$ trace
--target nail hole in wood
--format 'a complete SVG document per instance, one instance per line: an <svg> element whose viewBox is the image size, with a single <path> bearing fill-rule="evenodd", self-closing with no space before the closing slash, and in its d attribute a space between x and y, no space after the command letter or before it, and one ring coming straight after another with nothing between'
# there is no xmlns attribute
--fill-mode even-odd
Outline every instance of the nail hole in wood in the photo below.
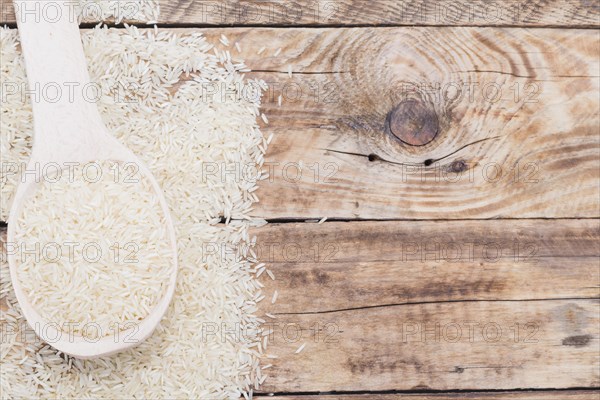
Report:
<svg viewBox="0 0 600 400"><path fill-rule="evenodd" d="M400 103L388 114L387 121L390 132L400 140L405 143L414 146L422 146L428 144L437 136L439 129L439 120L434 110L420 101L415 99L410 99Z"/></svg>

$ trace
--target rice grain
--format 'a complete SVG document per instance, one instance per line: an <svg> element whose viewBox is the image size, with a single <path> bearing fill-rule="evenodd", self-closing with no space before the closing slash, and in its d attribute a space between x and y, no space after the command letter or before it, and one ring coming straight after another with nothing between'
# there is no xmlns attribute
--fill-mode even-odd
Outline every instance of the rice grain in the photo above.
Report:
<svg viewBox="0 0 600 400"><path fill-rule="evenodd" d="M91 78L103 91L97 105L110 132L142 158L162 187L176 225L179 265L177 288L172 304L154 334L142 344L117 355L96 360L78 360L63 356L27 333L24 343L18 331L2 344L0 392L5 398L236 398L249 393L254 383L263 345L261 321L256 315L261 284L253 274L257 256L249 244L248 228L266 223L250 216L253 204L258 200L253 190L257 183L228 175L203 173L208 162L230 172L240 165L263 165L266 143L257 120L261 104L260 96L236 96L222 100L221 93L201 96L204 84L237 83L230 90L241 93L269 89L265 82L245 79L240 71L246 68L232 62L230 56L207 41L201 33L181 33L128 26L124 29L95 28L83 32L82 38ZM0 163L18 166L15 174L7 173L0 178L0 219L5 220L20 176L18 167L30 157L33 132L31 102L28 96L7 96L7 101L0 102ZM0 79L26 87L27 79L15 29L0 28ZM0 259L0 292L8 308L0 314L0 323L14 319L17 327L25 323L15 300L6 263ZM239 326L244 335L228 335L224 342L218 335L198 339L203 327L224 322ZM141 8L147 20L158 20L151 9L158 4L155 0L143 3L155 6ZM202 252L202 244L214 244L219 248L233 251ZM120 88L127 101L116 101L115 88Z"/></svg>

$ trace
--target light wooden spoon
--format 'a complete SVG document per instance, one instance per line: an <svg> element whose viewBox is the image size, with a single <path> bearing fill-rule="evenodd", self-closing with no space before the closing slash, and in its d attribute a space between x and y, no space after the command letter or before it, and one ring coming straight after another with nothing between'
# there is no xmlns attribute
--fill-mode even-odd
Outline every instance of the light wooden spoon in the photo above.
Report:
<svg viewBox="0 0 600 400"><path fill-rule="evenodd" d="M139 168L140 175L148 179L155 191L165 217L173 253L173 271L166 294L146 318L140 321L136 327L122 332L118 335L110 334L94 342L84 337L66 333L47 323L32 305L20 284L17 274L18 265L15 252L8 255L11 278L17 299L25 317L38 336L60 351L75 357L85 359L109 355L138 345L150 336L166 312L175 290L177 269L177 257L175 233L169 210L161 189L150 171L138 157L110 134L104 124L94 101L87 98L84 93L92 87L83 50L78 23L72 9L67 7L67 2L47 0L14 0L18 26L30 90L39 92L56 85L61 86L62 94L58 99L46 99L41 94L32 99L34 122L34 143L27 170L34 170L37 165L62 165L73 162L82 164L90 162L109 160L120 162L135 163ZM16 223L23 209L24 204L35 192L38 182L34 179L28 179L19 185L12 204L8 222L8 243L15 243ZM34 14L23 10L38 10Z"/></svg>

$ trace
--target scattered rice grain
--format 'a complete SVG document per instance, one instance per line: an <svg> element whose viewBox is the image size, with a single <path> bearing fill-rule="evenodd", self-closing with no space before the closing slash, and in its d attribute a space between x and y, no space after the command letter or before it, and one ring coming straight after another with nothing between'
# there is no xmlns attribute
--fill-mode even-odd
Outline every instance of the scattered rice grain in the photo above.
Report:
<svg viewBox="0 0 600 400"><path fill-rule="evenodd" d="M225 46L228 47L229 45L229 41L227 37L223 34L222 34L220 38L220 42Z"/></svg>
<svg viewBox="0 0 600 400"><path fill-rule="evenodd" d="M295 352L295 354L298 354L303 351L306 345L306 343L303 343Z"/></svg>
<svg viewBox="0 0 600 400"><path fill-rule="evenodd" d="M228 398L250 393L258 369L263 344L255 300L262 285L254 277L252 266L256 261L256 253L247 247L248 229L256 223L248 215L258 197L250 191L257 183L236 179L221 179L220 173L211 178L201 172L206 162L227 168L255 163L260 171L264 161L265 142L256 117L260 114L260 97L236 96L222 101L218 95L197 100L205 83L238 82L241 93L249 89L269 90L264 81L249 81L241 76L242 64L235 66L227 52L219 51L199 33L179 33L128 26L124 29L93 28L82 33L82 39L91 78L103 91L97 105L109 130L148 165L163 189L177 226L180 270L174 300L154 335L134 349L97 360L79 360L66 357L66 361L56 362L55 351L47 355L41 351L43 345L28 338L25 343L13 341L3 343L1 393L8 398L115 398L115 390L121 398ZM19 165L28 160L31 150L33 123L30 99L24 96L10 96L0 104L0 163ZM16 29L0 28L0 80L26 87L27 82ZM199 342L197 323L220 324L223 319L239 325L245 333L239 341L210 338ZM13 316L19 324L25 324L14 298L6 263L0 259L0 293L7 298L8 310L0 314L0 323ZM0 179L0 218L5 219L20 176L16 174ZM115 103L114 86L120 82L136 87L128 101ZM136 16L148 21L158 20L155 1L138 8ZM201 243L217 243L238 251L201 254ZM94 2L107 8L112 2Z"/></svg>

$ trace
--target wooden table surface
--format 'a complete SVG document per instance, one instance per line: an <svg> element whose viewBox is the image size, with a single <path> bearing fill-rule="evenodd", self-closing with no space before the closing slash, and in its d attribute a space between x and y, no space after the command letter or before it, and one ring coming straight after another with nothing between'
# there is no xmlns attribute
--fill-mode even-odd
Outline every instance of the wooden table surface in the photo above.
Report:
<svg viewBox="0 0 600 400"><path fill-rule="evenodd" d="M270 86L263 105L271 124L264 126L264 135L275 134L266 159L271 178L261 184L255 214L272 222L257 231L259 257L270 266L277 279L266 283L267 299L277 290L278 302L263 305L263 311L276 315L269 353L276 354L270 376L258 394L284 399L461 399L596 399L600 397L600 116L600 7L596 0L490 1L301 0L291 1L161 1L160 27L177 31L201 31L216 42L222 33L242 46L241 58ZM9 1L1 1L1 22L16 26ZM325 224L314 221L327 216Z"/></svg>

